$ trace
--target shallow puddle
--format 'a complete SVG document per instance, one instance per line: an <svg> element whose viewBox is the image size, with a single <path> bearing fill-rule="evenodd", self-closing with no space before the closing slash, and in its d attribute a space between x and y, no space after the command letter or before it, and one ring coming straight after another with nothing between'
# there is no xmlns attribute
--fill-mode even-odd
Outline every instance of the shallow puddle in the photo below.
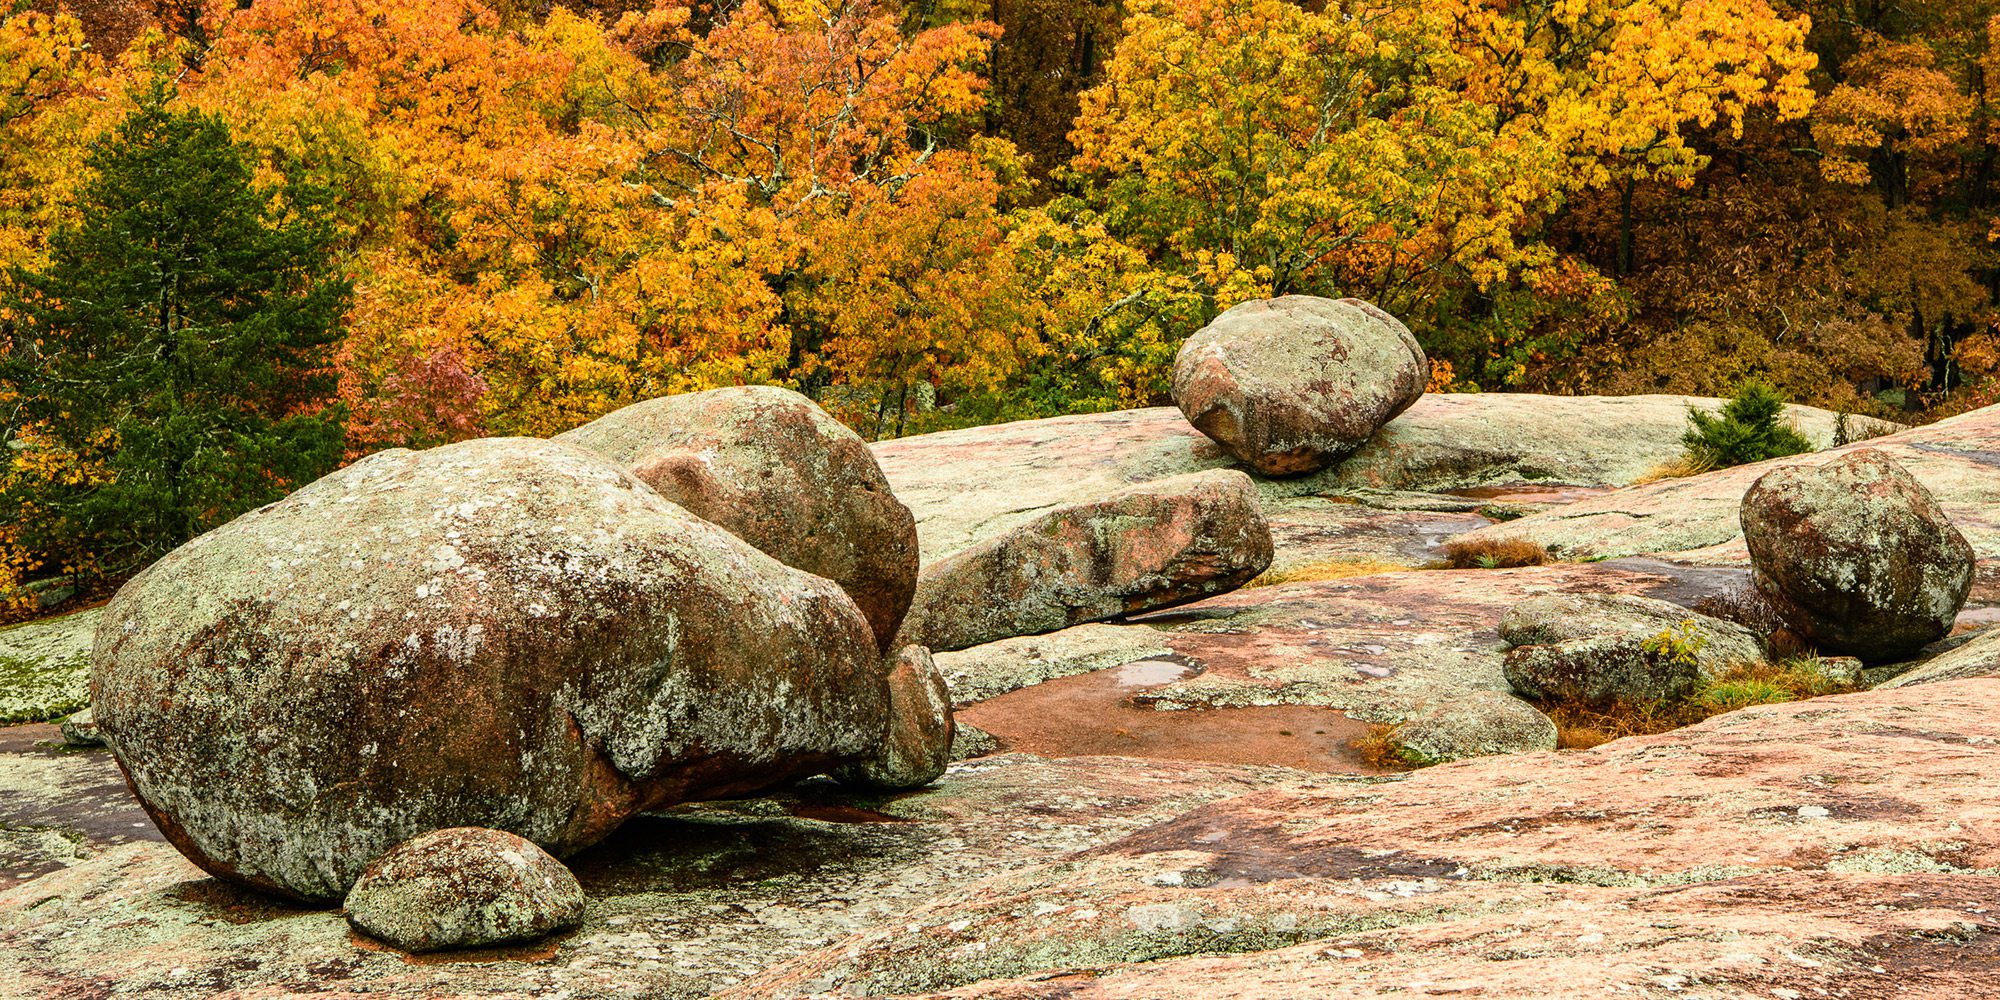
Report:
<svg viewBox="0 0 2000 1000"><path fill-rule="evenodd" d="M1280 766L1336 773L1376 773L1348 745L1370 728L1328 708L1285 706L1159 711L1136 702L1135 695L1200 672L1196 664L1180 656L1153 658L1031 686L958 710L956 717L993 735L1004 749L1053 757L1109 755L1158 759Z"/></svg>

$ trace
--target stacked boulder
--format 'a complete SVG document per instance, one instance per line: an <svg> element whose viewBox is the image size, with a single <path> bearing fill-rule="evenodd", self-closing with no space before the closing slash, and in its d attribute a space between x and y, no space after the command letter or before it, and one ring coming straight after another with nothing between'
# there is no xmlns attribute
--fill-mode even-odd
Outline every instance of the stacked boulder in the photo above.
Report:
<svg viewBox="0 0 2000 1000"><path fill-rule="evenodd" d="M1425 391L1431 370L1421 347L1406 326L1379 308L1360 300L1293 295L1238 304L1186 340L1176 358L1172 396L1190 422L1237 459L1264 475L1285 476L1315 472L1331 465L1363 445L1380 427L1415 403Z"/></svg>
<svg viewBox="0 0 2000 1000"><path fill-rule="evenodd" d="M1963 535L1950 523L1928 489L1881 451L1863 448L1821 464L1785 466L1763 475L1743 497L1740 519L1759 590L1774 603L1788 626L1823 652L1850 655L1872 664L1905 659L1949 632L1971 589L1975 555Z"/></svg>
<svg viewBox="0 0 2000 1000"><path fill-rule="evenodd" d="M894 495L866 442L806 397L779 387L750 386L663 397L631 405L554 438L604 455L689 512L728 531L781 562L839 583L861 609L885 653L909 605L918 572L918 543L912 514Z"/></svg>
<svg viewBox="0 0 2000 1000"><path fill-rule="evenodd" d="M219 877L300 900L337 901L390 849L435 831L466 827L521 839L557 858L597 842L634 814L684 801L740 795L820 772L876 787L920 786L941 774L951 740L950 698L925 651L881 655L881 629L893 636L915 582L908 514L887 493L868 453L806 457L799 398L774 401L768 391L726 390L695 413L792 410L771 420L786 454L774 461L725 428L709 428L699 451L715 489L689 491L714 515L758 536L755 544L671 501L612 458L560 441L493 439L371 456L184 545L130 581L106 608L97 636L91 698L98 729L159 829L194 862ZM872 517L881 548L842 560L834 534ZM766 509L817 503L818 530L786 535ZM457 837L452 856L491 851L492 836ZM848 577L839 582L776 559L761 547ZM785 468L802 468L817 492L798 496ZM871 620L849 593L883 596ZM447 934L409 937L427 948L455 943ZM522 926L540 926L574 909L566 903ZM656 450L634 449L635 461L665 467ZM884 565L882 579L843 566ZM467 931L458 945L493 936Z"/></svg>

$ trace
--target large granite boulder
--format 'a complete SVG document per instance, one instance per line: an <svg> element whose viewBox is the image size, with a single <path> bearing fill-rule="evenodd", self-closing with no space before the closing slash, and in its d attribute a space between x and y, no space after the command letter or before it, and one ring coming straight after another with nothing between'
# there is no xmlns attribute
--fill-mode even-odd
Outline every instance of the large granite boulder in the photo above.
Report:
<svg viewBox="0 0 2000 1000"><path fill-rule="evenodd" d="M604 457L556 442L488 438L420 452L380 452L188 543L129 581L107 607L96 639L92 697L97 724L147 810L170 841L213 875L310 901L339 899L369 862L393 845L433 829L475 825L513 832L560 856L596 842L636 812L692 799L737 795L870 756L888 725L888 692L868 623L835 583L787 566L674 505Z"/></svg>
<svg viewBox="0 0 2000 1000"><path fill-rule="evenodd" d="M533 843L503 831L462 826L429 832L393 847L365 869L344 901L350 923L364 932L407 951L422 952L528 942L580 922L585 910L586 896L574 873Z"/></svg>
<svg viewBox="0 0 2000 1000"><path fill-rule="evenodd" d="M910 602L918 570L917 534L911 512L896 498L867 444L805 396L779 387L745 386L658 398L628 406L554 438L604 454L689 512L724 528L782 562L841 584L862 610L885 653Z"/></svg>
<svg viewBox="0 0 2000 1000"><path fill-rule="evenodd" d="M1363 445L1376 430L1413 404L1425 392L1430 366L1416 339L1401 322L1365 301L1294 295L1239 304L1187 339L1176 356L1173 397L1190 422L1238 459L1265 475L1297 475L1321 470Z"/></svg>
<svg viewBox="0 0 2000 1000"><path fill-rule="evenodd" d="M1857 449L1818 466L1783 466L1764 475L1744 494L1739 516L1759 589L1773 600L1794 630L1825 652L1853 655L1871 663L1902 659L1948 633L1968 595L1974 574L1974 554L1968 542L1946 517L1929 490L1889 457L1874 449Z"/></svg>
<svg viewBox="0 0 2000 1000"><path fill-rule="evenodd" d="M1734 664L1756 662L1765 655L1760 639L1742 626L1700 614L1663 600L1618 594L1555 594L1528 599L1508 611L1499 624L1499 636L1511 646L1503 665L1504 676L1516 691L1530 698L1591 705L1655 702L1683 696L1693 691L1702 679L1717 676Z"/></svg>
<svg viewBox="0 0 2000 1000"><path fill-rule="evenodd" d="M1272 539L1250 478L1236 470L1213 470L1136 485L1094 502L1061 508L924 569L899 643L951 650L1184 603L1237 588L1262 572L1272 561Z"/></svg>

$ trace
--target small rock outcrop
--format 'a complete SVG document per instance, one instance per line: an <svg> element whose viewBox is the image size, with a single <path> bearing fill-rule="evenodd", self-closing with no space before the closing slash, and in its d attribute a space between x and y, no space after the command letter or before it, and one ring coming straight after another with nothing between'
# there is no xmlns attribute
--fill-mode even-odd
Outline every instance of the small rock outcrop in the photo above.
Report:
<svg viewBox="0 0 2000 1000"><path fill-rule="evenodd" d="M603 454L693 514L720 526L779 561L841 584L861 609L885 653L909 605L918 572L918 542L912 514L895 496L867 444L804 395L779 387L743 386L658 398L628 406L553 439Z"/></svg>
<svg viewBox="0 0 2000 1000"><path fill-rule="evenodd" d="M927 785L943 775L952 759L955 733L952 698L946 679L924 646L905 646L888 662L889 727L874 756L833 772L834 777L848 784L887 790L911 789Z"/></svg>
<svg viewBox="0 0 2000 1000"><path fill-rule="evenodd" d="M785 565L671 503L602 456L563 444L529 439L481 439L420 452L379 452L187 543L128 582L106 608L95 646L92 700L98 724L141 802L173 844L213 875L304 900L339 900L367 864L393 845L430 830L469 825L507 830L562 856L594 843L636 812L683 801L737 795L869 757L888 726L888 690L868 622L835 583Z"/></svg>
<svg viewBox="0 0 2000 1000"><path fill-rule="evenodd" d="M93 710L86 708L65 718L59 726L64 742L70 746L85 747L103 746L102 736L95 722Z"/></svg>
<svg viewBox="0 0 2000 1000"><path fill-rule="evenodd" d="M1764 657L1761 643L1753 633L1739 625L1702 615L1669 602L1628 595L1602 594L1557 594L1533 598L1510 608L1498 626L1499 636L1511 646L1503 665L1505 677L1517 692L1530 698L1594 705L1667 700L1687 694L1705 676L1713 677L1736 663L1754 662Z"/></svg>
<svg viewBox="0 0 2000 1000"><path fill-rule="evenodd" d="M1500 692L1480 691L1426 708L1393 729L1392 740L1408 762L1420 764L1443 763L1477 757L1556 749L1559 735L1556 725L1539 710L1515 697Z"/></svg>
<svg viewBox="0 0 2000 1000"><path fill-rule="evenodd" d="M581 885L568 868L533 843L510 833L486 828L459 827L425 833L393 847L365 869L346 898L347 919L360 931L412 953L522 943L574 925L583 918L586 900Z"/></svg>
<svg viewBox="0 0 2000 1000"><path fill-rule="evenodd" d="M1757 480L1743 497L1739 515L1759 588L1776 603L1790 626L1823 652L1851 655L1873 664L1904 658L1948 633L1973 584L1974 553L1963 535L1950 523L1928 489L1894 461L1875 449L1859 449L1817 466L1792 465L1773 470Z"/></svg>
<svg viewBox="0 0 2000 1000"><path fill-rule="evenodd" d="M2000 628L1989 628L1973 635L1961 644L1922 662L1880 684L1881 688L1893 688L1973 678L2000 676Z"/></svg>
<svg viewBox="0 0 2000 1000"><path fill-rule="evenodd" d="M1190 422L1232 455L1265 475L1297 475L1322 470L1361 446L1376 430L1421 398L1429 378L1429 365L1422 349L1405 325L1373 305L1358 300L1295 295L1240 303L1188 338L1176 356L1173 397Z"/></svg>
<svg viewBox="0 0 2000 1000"><path fill-rule="evenodd" d="M1268 568L1273 552L1271 536L1250 477L1235 470L1212 470L1137 485L1097 501L1057 509L1015 529L925 568L899 643L951 650L1179 604L1235 589Z"/></svg>

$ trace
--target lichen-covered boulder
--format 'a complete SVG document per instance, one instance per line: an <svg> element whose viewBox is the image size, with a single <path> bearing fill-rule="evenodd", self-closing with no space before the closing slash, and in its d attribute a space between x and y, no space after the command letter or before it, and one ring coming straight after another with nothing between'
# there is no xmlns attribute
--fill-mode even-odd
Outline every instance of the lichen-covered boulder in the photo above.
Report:
<svg viewBox="0 0 2000 1000"><path fill-rule="evenodd" d="M1235 457L1267 475L1298 475L1323 469L1361 446L1376 430L1421 398L1429 378L1429 364L1421 347L1402 322L1361 300L1292 295L1238 304L1186 340L1175 359L1173 398L1191 423Z"/></svg>
<svg viewBox="0 0 2000 1000"><path fill-rule="evenodd" d="M1760 661L1765 653L1759 637L1743 627L1660 600L1619 594L1548 594L1519 603L1503 615L1498 634L1512 647L1503 661L1503 674L1515 691L1528 698L1592 705L1653 702L1687 695L1705 677L1715 677L1733 665Z"/></svg>
<svg viewBox="0 0 2000 1000"><path fill-rule="evenodd" d="M1948 632L1972 587L1974 554L1964 536L1949 522L1930 491L1894 461L1876 449L1858 449L1818 466L1783 466L1760 477L1743 496L1739 515L1759 589L1772 599L1793 628L1823 652L1851 655L1871 664L1905 658Z"/></svg>
<svg viewBox="0 0 2000 1000"><path fill-rule="evenodd" d="M891 657L887 666L890 720L885 736L874 755L833 772L835 778L851 785L897 791L925 786L942 777L952 759L955 731L952 698L946 679L925 647L908 645Z"/></svg>
<svg viewBox="0 0 2000 1000"><path fill-rule="evenodd" d="M86 708L65 718L61 723L59 729L64 741L67 745L79 747L94 747L103 745L103 739L95 722L93 710Z"/></svg>
<svg viewBox="0 0 2000 1000"><path fill-rule="evenodd" d="M586 899L578 879L562 863L531 842L510 833L486 828L462 827L430 831L395 846L371 863L356 881L345 901L349 921L361 931L412 953L528 942L578 923L584 915Z"/></svg>
<svg viewBox="0 0 2000 1000"><path fill-rule="evenodd" d="M1411 716L1393 730L1392 738L1400 753L1411 763L1426 765L1486 756L1556 749L1559 735L1555 723L1534 707L1513 696L1493 691L1478 691L1428 707Z"/></svg>
<svg viewBox="0 0 2000 1000"><path fill-rule="evenodd" d="M604 454L695 515L724 528L782 562L840 583L861 609L885 653L909 605L918 573L918 542L912 513L896 498L867 444L804 395L780 387L744 386L658 398L628 406L554 438Z"/></svg>
<svg viewBox="0 0 2000 1000"><path fill-rule="evenodd" d="M1273 552L1272 538L1251 480L1236 470L1212 470L1139 484L1094 502L1055 509L1024 525L929 566L923 572L898 645L921 645L934 650L955 650L1010 637L1050 632L1078 624L1176 605L1238 588L1269 567Z"/></svg>
<svg viewBox="0 0 2000 1000"><path fill-rule="evenodd" d="M92 694L97 723L140 800L169 840L213 875L310 901L340 899L364 866L392 845L433 829L476 825L514 832L561 856L596 842L637 811L693 799L737 795L869 756L887 727L887 687L866 621L836 584L785 565L667 501L604 457L559 442L490 438L418 452L377 453L188 543L126 583L107 608L97 636Z"/></svg>

